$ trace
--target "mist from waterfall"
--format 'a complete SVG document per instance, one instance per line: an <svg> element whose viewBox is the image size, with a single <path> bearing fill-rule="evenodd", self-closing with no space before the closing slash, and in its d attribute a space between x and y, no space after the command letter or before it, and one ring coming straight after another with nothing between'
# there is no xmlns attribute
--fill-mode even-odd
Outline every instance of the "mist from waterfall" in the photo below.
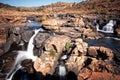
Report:
<svg viewBox="0 0 120 80"><path fill-rule="evenodd" d="M99 25L96 21L96 30L104 33L114 33L114 29L113 26L114 26L116 22L114 20L110 20L105 26L104 25L102 29L99 29Z"/></svg>
<svg viewBox="0 0 120 80"><path fill-rule="evenodd" d="M32 59L32 61L35 61L37 57L38 56L34 56L33 52L34 46L33 41L34 43L34 39L38 32L42 30L40 29L36 30L34 30L35 33L34 34L30 39L28 44L27 51L18 51L18 54L15 61L13 66L10 72L7 74L6 79L7 80L12 80L12 78L18 69L19 70L21 67L22 69L21 63L23 60L28 59Z"/></svg>

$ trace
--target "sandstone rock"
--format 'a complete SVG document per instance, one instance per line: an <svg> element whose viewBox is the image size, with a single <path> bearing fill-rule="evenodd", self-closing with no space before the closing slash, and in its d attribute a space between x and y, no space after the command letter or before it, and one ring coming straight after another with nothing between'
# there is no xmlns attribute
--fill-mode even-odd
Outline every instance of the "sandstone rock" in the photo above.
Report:
<svg viewBox="0 0 120 80"><path fill-rule="evenodd" d="M44 75L49 74L53 74L54 70L54 66L56 59L55 61L55 57L50 56L49 53L50 52L45 52L40 56L41 57L37 59L34 64L34 67L37 72L40 72Z"/></svg>
<svg viewBox="0 0 120 80"><path fill-rule="evenodd" d="M57 67L58 60L60 57L62 53L63 48L65 47L66 43L71 41L72 40L68 37L66 36L61 35L63 36L59 35L54 35L56 36L52 36L50 37L46 40L44 46L45 44L45 50L41 55L35 62L34 65L35 69L39 72L42 72L45 76L47 73L52 74L54 73L55 67Z"/></svg>
<svg viewBox="0 0 120 80"><path fill-rule="evenodd" d="M87 50L88 46L89 45L85 42L82 42L84 41L80 38L76 39L75 38L75 43L76 47L75 48L72 52L77 55L86 55Z"/></svg>
<svg viewBox="0 0 120 80"><path fill-rule="evenodd" d="M114 73L114 75L110 73L102 72L92 72L92 74L88 80L119 80L120 79L120 75L115 75Z"/></svg>
<svg viewBox="0 0 120 80"><path fill-rule="evenodd" d="M85 24L82 17L73 17L75 18L71 17L67 19L67 22L62 26L71 27L80 27L80 28L85 26Z"/></svg>
<svg viewBox="0 0 120 80"><path fill-rule="evenodd" d="M81 76L83 79L84 80L89 79L89 78L92 74L91 70L90 70L86 68L82 69L78 74L78 80L80 80Z"/></svg>
<svg viewBox="0 0 120 80"><path fill-rule="evenodd" d="M94 72L105 72L114 73L115 71L114 66L111 64L109 64L101 60L97 60L96 58L92 58L91 64L88 65L90 69Z"/></svg>
<svg viewBox="0 0 120 80"><path fill-rule="evenodd" d="M93 47L89 47L88 51L88 55L93 56L91 57L101 58L102 60L109 59L107 60L112 60L114 58L114 54L112 50L108 48L101 46L91 46Z"/></svg>
<svg viewBox="0 0 120 80"><path fill-rule="evenodd" d="M114 58L114 54L112 50L108 48L102 47L101 45L100 50L101 52L107 55L108 59L111 60Z"/></svg>
<svg viewBox="0 0 120 80"><path fill-rule="evenodd" d="M66 43L71 41L72 40L68 37L63 35L54 35L56 36L51 36L50 39L49 37L45 43L45 49L46 51L50 51L52 49L56 50L58 53L62 51L62 50L65 46Z"/></svg>
<svg viewBox="0 0 120 80"><path fill-rule="evenodd" d="M92 46L88 48L88 52L89 56L93 57L97 57L98 54L96 48L95 50L94 45L92 48Z"/></svg>
<svg viewBox="0 0 120 80"><path fill-rule="evenodd" d="M63 34L67 36L70 36L72 38L77 38L81 36L81 33L78 31L74 29L76 28L72 27L68 27L64 26L66 27L60 27L60 29L55 31L56 33Z"/></svg>
<svg viewBox="0 0 120 80"><path fill-rule="evenodd" d="M35 61L34 66L35 70L38 72L40 72L44 75L49 74L51 71L51 64L50 63L42 62L43 61L39 58Z"/></svg>
<svg viewBox="0 0 120 80"><path fill-rule="evenodd" d="M116 28L115 31L116 32L118 37L120 37L120 28Z"/></svg>
<svg viewBox="0 0 120 80"><path fill-rule="evenodd" d="M33 31L32 31L26 30L28 31L24 31L21 35L21 39L26 42L29 42L30 39L33 34Z"/></svg>
<svg viewBox="0 0 120 80"><path fill-rule="evenodd" d="M38 33L38 34L35 38L35 42L34 42L37 48L39 48L44 45L45 41L50 37L50 34L49 33L42 32Z"/></svg>
<svg viewBox="0 0 120 80"><path fill-rule="evenodd" d="M87 57L85 56L78 56L80 57L73 55L75 56L71 55L69 59L67 61L66 66L67 64L67 69L70 71L72 71L77 74L78 74L78 72L82 69L85 64L85 62L87 59Z"/></svg>
<svg viewBox="0 0 120 80"><path fill-rule="evenodd" d="M42 24L45 29L54 30L56 30L60 28L60 26L62 26L65 22L66 24L66 20L56 19L49 19L44 21L43 20Z"/></svg>
<svg viewBox="0 0 120 80"><path fill-rule="evenodd" d="M73 22L74 25L80 27L84 27L85 25L85 24L82 17L78 18L75 18L75 20Z"/></svg>

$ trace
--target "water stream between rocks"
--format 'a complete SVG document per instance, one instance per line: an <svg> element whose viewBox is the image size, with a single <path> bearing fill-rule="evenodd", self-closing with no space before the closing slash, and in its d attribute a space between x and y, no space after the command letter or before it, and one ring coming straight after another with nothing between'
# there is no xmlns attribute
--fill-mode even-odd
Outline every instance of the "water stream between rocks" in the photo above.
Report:
<svg viewBox="0 0 120 80"><path fill-rule="evenodd" d="M15 62L10 72L8 73L7 74L6 79L4 80L16 80L14 76L14 79L13 77L16 73L17 75L17 76L22 74L23 75L19 78L21 79L16 79L19 80L32 80L28 78L31 76L27 74L22 66L21 67L22 61L23 61L27 59L32 59L33 63L36 59L38 57L33 55L34 44L33 46L35 36L38 35L36 34L40 32L38 31L44 31L44 30L39 23L38 23L34 21L30 21L30 19L27 23L28 28L25 30L34 30L34 33L32 37L31 37L27 47L27 50L25 51L16 51L19 53L16 58L15 61ZM103 37L105 38L90 40L83 40L88 43L88 46L103 46L109 48L113 50L119 48L120 48L120 39L115 37ZM68 75L66 73L66 68L63 63L59 65L59 75L63 77L60 77L60 80L65 80L64 77L65 79L64 75ZM6 58L11 57L12 57L14 56L11 56L15 54L8 55L7 53L6 55L2 56L1 55L0 61L1 59L0 63L1 61L0 65L4 65L4 62L8 61L4 59ZM36 73L38 77L39 76L40 76L39 79L42 80L43 80L43 78L41 74ZM5 78L6 73L4 74L2 74L3 70L2 72L2 68L0 68L1 70L1 74L0 74L2 78L4 76ZM107 31L107 33L114 33L113 32L112 27L111 29ZM113 21L110 21L105 27L109 26L108 25L113 23ZM97 31L105 32L106 33L105 31L107 30L103 28L103 30L102 31L100 30ZM25 43L21 44L21 45L25 45L23 44ZM48 78L51 76L47 76ZM111 27L113 26L112 24Z"/></svg>

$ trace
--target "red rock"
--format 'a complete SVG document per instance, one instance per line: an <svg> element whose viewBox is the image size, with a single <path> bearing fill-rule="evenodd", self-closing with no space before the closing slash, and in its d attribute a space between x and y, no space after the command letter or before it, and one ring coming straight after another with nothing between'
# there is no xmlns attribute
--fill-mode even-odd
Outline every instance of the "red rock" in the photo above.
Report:
<svg viewBox="0 0 120 80"><path fill-rule="evenodd" d="M95 48L94 47L90 47L89 46L88 51L89 56L96 57L97 57L98 54Z"/></svg>
<svg viewBox="0 0 120 80"><path fill-rule="evenodd" d="M112 73L107 73L103 72L105 73L99 72L92 72L92 74L88 80L120 80L120 75L110 74Z"/></svg>
<svg viewBox="0 0 120 80"><path fill-rule="evenodd" d="M115 31L120 38L120 28L117 28Z"/></svg>

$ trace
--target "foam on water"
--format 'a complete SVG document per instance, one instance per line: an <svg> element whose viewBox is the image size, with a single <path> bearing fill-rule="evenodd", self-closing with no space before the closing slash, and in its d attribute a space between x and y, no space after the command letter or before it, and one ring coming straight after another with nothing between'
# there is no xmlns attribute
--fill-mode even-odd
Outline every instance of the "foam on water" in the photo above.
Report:
<svg viewBox="0 0 120 80"><path fill-rule="evenodd" d="M114 26L115 25L115 21L111 20L104 26L103 27L100 31L99 26L98 22L97 24L96 22L96 30L104 33L114 33L113 25Z"/></svg>
<svg viewBox="0 0 120 80"><path fill-rule="evenodd" d="M36 60L37 56L34 56L33 52L34 44L33 45L34 39L35 37L40 30L39 28L38 30L34 30L35 33L34 34L30 39L28 44L27 51L18 51L18 54L15 61L13 66L10 72L7 74L6 79L7 80L12 80L13 75L17 72L16 71L20 69L21 67L22 69L21 63L23 60L28 59L32 59L34 62Z"/></svg>

